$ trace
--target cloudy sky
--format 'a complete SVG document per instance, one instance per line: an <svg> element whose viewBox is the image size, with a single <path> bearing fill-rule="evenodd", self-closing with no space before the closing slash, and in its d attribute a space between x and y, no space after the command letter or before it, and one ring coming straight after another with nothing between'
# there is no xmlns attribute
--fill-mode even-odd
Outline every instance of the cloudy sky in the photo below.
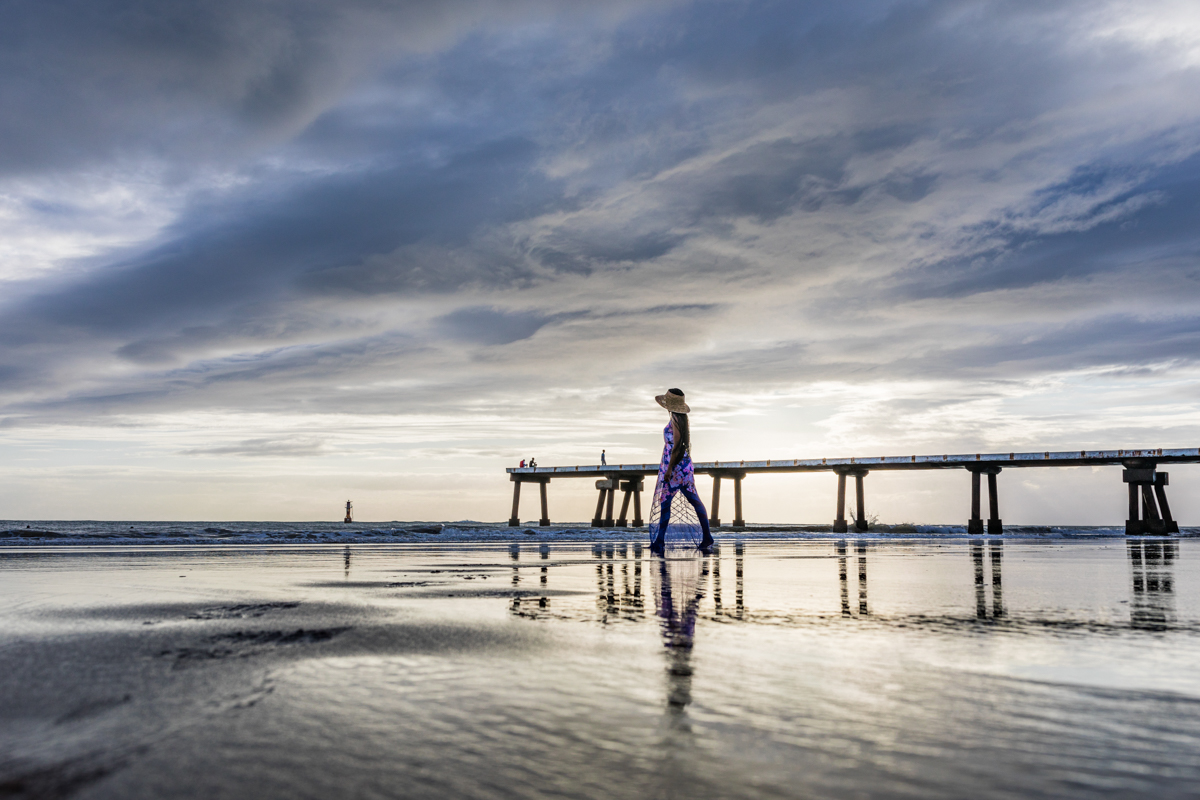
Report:
<svg viewBox="0 0 1200 800"><path fill-rule="evenodd" d="M505 519L511 490L502 469L534 454L542 465L594 463L603 446L611 463L657 461L663 418L651 395L677 385L693 405L693 447L697 460L1200 445L1200 9L1193 0L1114 2L514 2L9 0L0 7L0 514L7 519L335 519L349 497L363 519ZM1125 500L1118 469L1004 472L1001 513L1011 523L1120 523ZM967 516L968 476L954 472L868 477L868 510L885 521L960 522ZM745 503L750 521L829 521L835 479L821 475L749 479ZM551 486L552 518L589 519L594 491L583 481ZM1200 523L1200 468L1175 467L1172 499L1185 523Z"/></svg>

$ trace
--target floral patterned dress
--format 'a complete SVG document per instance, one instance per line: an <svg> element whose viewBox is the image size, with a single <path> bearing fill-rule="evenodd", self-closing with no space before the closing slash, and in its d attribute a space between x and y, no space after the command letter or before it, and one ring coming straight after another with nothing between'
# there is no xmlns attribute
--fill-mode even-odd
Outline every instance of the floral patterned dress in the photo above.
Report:
<svg viewBox="0 0 1200 800"><path fill-rule="evenodd" d="M693 461L686 452L669 476L667 472L674 443L674 433L669 423L664 430L664 446L654 494L649 524L649 531L653 542L659 531L662 504L666 501L671 501L669 523L662 537L666 548L686 547L693 548L701 542L702 529L695 512L680 490L696 492Z"/></svg>
<svg viewBox="0 0 1200 800"><path fill-rule="evenodd" d="M660 463L655 493L656 503L660 503L669 495L673 494L683 487L695 493L694 467L689 453L685 452L670 476L666 475L674 445L674 434L672 426L669 422L664 429L664 448Z"/></svg>

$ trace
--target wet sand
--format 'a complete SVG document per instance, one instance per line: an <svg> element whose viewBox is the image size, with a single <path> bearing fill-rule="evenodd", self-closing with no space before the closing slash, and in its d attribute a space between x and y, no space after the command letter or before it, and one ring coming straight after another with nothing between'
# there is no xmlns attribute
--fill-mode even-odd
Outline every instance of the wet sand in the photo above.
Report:
<svg viewBox="0 0 1200 800"><path fill-rule="evenodd" d="M1069 797L1193 797L1200 768L1200 540L915 540L723 542L716 557L660 560L632 544L415 545L9 548L0 554L0 797Z"/></svg>

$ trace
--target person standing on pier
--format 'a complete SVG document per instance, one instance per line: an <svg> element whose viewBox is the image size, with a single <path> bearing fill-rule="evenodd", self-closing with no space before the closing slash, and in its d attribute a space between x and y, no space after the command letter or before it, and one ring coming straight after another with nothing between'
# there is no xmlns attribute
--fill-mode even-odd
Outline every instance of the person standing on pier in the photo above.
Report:
<svg viewBox="0 0 1200 800"><path fill-rule="evenodd" d="M606 466L606 452L603 448L602 451L600 461L602 466Z"/></svg>
<svg viewBox="0 0 1200 800"><path fill-rule="evenodd" d="M656 402L670 412L670 419L663 432L665 442L656 484L650 529L652 536L651 550L660 554L665 550L672 514L672 503L677 495L682 495L690 504L698 519L702 537L697 547L706 551L713 543L706 510L697 493L694 478L694 469L690 453L689 407L681 390L672 387L666 394L655 397ZM687 530L692 527L678 518L675 526L682 533L686 531L694 543L694 535ZM654 516L658 517L656 526Z"/></svg>

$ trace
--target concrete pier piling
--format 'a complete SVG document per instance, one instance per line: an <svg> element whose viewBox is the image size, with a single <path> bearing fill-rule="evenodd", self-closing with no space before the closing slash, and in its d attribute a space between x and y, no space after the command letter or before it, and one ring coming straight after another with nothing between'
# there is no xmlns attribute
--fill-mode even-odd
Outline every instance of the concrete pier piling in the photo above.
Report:
<svg viewBox="0 0 1200 800"><path fill-rule="evenodd" d="M599 493L595 513L591 523L593 527L629 527L627 516L631 501L634 509L633 527L641 527L644 523L641 514L641 493L644 487L644 478L639 475L624 477L619 475L596 481L595 486ZM624 492L618 518L614 519L613 515L617 491Z"/></svg>
<svg viewBox="0 0 1200 800"><path fill-rule="evenodd" d="M834 532L848 532L847 523L845 517L845 483L846 473L838 471L837 496L836 505L837 511L833 526Z"/></svg>
<svg viewBox="0 0 1200 800"><path fill-rule="evenodd" d="M1147 466L1147 462L1139 459L1126 462L1127 468L1123 470L1123 481L1128 485L1129 501L1129 517L1126 521L1126 533L1130 535L1164 535L1179 532L1179 527L1172 517L1165 491L1168 482L1168 473L1158 471L1155 466Z"/></svg>
<svg viewBox="0 0 1200 800"><path fill-rule="evenodd" d="M1001 469L997 466L986 466L977 468L967 467L971 474L971 516L968 522L968 534L984 534L984 525L980 513L980 491L981 475L987 475L989 509L990 514L987 522L987 533L994 535L1003 534L1003 524L999 516L997 488L997 476Z"/></svg>
<svg viewBox="0 0 1200 800"><path fill-rule="evenodd" d="M846 477L851 476L855 478L855 495L856 503L855 530L862 532L868 529L865 511L864 477L870 472L863 468L856 467L852 468L843 467L834 470L838 476L837 501L837 512L833 527L834 532L847 532L848 526L845 514L845 491Z"/></svg>
<svg viewBox="0 0 1200 800"><path fill-rule="evenodd" d="M519 511L521 483L539 483L540 494L541 514L539 526L549 526L548 504L547 489L550 479L547 475L527 475L520 476L512 475L509 479L513 481L514 487L512 514L508 523L510 527L520 526Z"/></svg>
<svg viewBox="0 0 1200 800"><path fill-rule="evenodd" d="M733 528L744 528L745 526L742 509L742 481L745 475L739 474L734 476L735 517L732 523Z"/></svg>
<svg viewBox="0 0 1200 800"><path fill-rule="evenodd" d="M868 531L865 509L864 477L872 470L964 469L971 474L971 500L967 531L975 535L1004 533L998 498L998 474L1004 469L1123 465L1123 481L1128 485L1129 511L1125 532L1130 535L1165 535L1179 532L1178 523L1173 519L1166 495L1169 474L1157 470L1160 464L1200 463L1200 448L1162 449L1132 449L991 453L739 461L695 462L695 473L713 477L710 524L720 528L720 497L723 480L734 481L734 528L744 528L742 483L747 476L754 473L831 472L838 475L834 532L847 532L849 527L845 511L847 476L855 478L855 531ZM551 478L595 478L598 495L593 527L626 527L630 500L634 508L633 527L642 527L641 495L645 476L657 475L658 464L564 466L506 469L514 486L511 526L518 526L521 483L539 483L542 526L550 525L547 503L547 488ZM984 526L981 504L982 477L987 476L989 515ZM614 519L616 492L624 492L618 518Z"/></svg>

